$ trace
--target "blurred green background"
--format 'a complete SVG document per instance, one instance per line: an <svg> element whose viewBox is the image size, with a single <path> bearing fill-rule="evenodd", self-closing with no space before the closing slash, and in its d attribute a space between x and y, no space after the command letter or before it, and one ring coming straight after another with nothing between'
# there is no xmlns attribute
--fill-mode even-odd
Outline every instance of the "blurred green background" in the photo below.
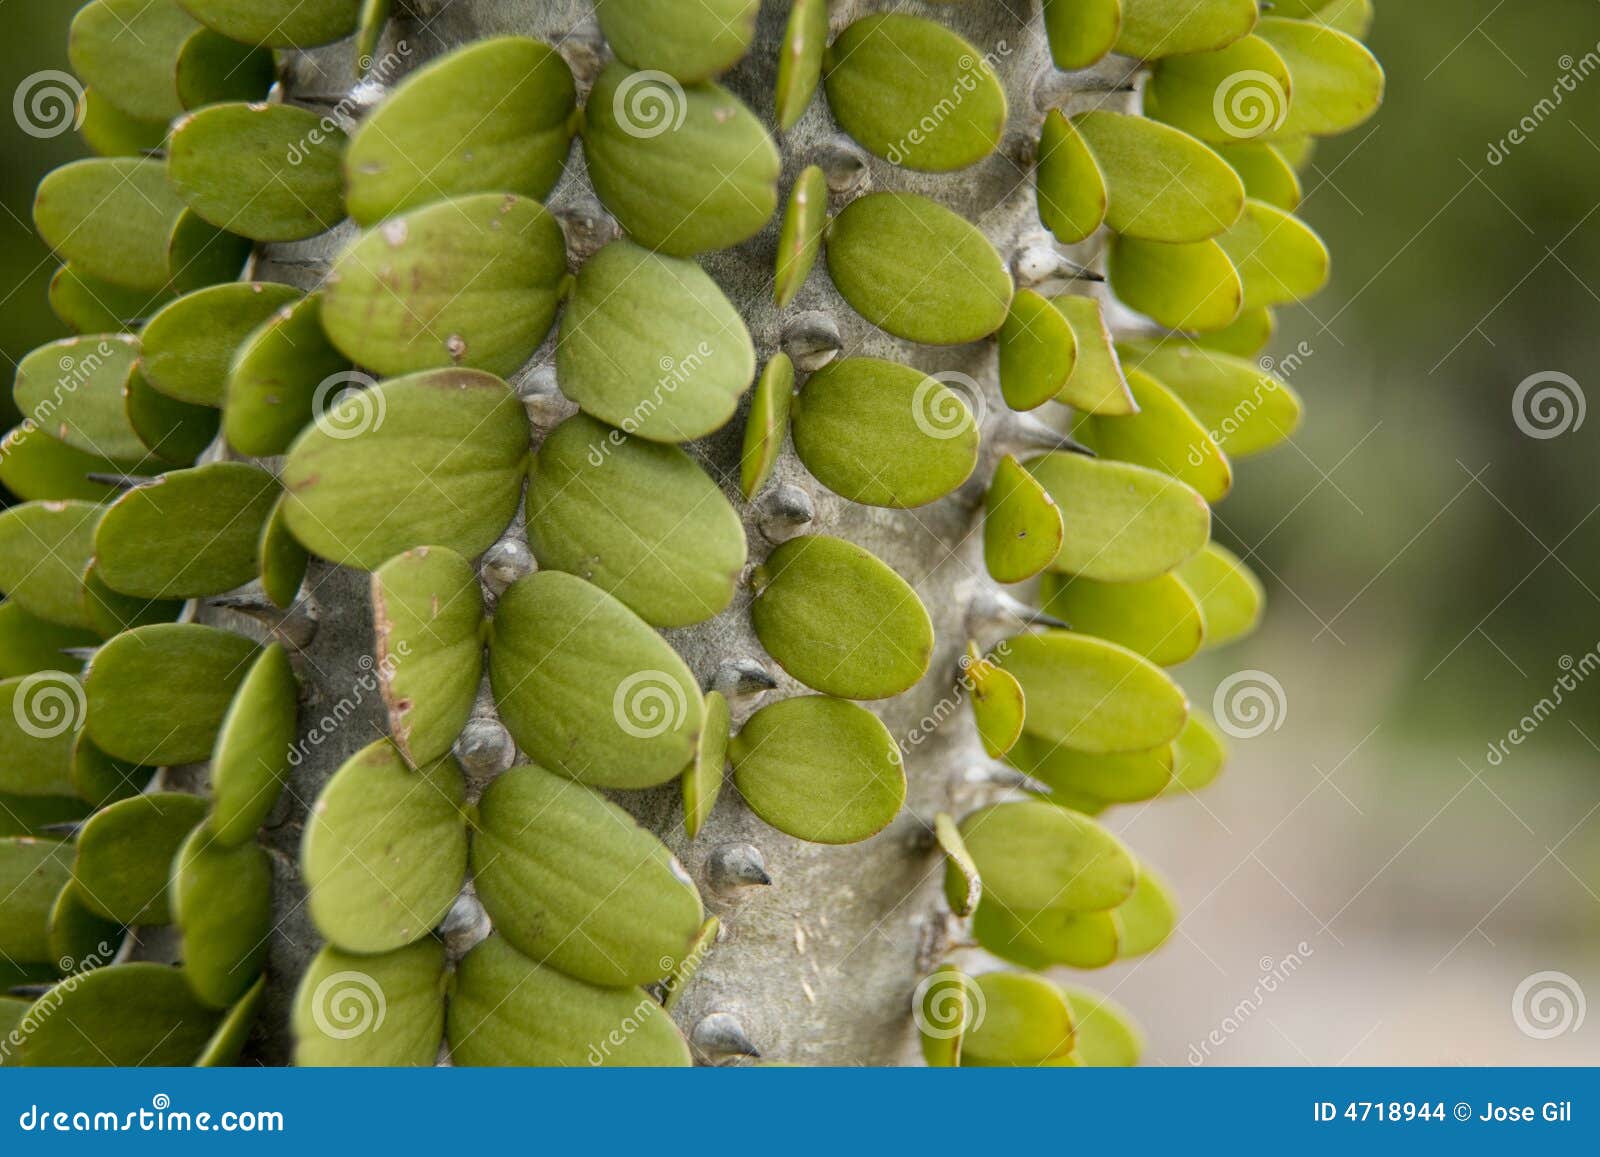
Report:
<svg viewBox="0 0 1600 1157"><path fill-rule="evenodd" d="M1523 1030L1511 1003L1527 976L1556 970L1600 1000L1600 677L1586 683L1501 762L1486 754L1600 639L1600 415L1547 439L1528 436L1515 420L1514 393L1531 374L1566 373L1582 392L1600 384L1600 2L1589 0L1380 0L1371 43L1390 75L1387 106L1369 125L1318 149L1307 175L1304 214L1335 253L1334 283L1321 297L1285 316L1272 353L1301 355L1292 377L1310 416L1295 445L1243 465L1237 491L1218 511L1218 537L1246 555L1266 579L1272 602L1268 625L1252 640L1182 673L1197 704L1234 671L1267 672L1284 690L1274 729L1234 743L1234 764L1214 791L1189 802L1129 810L1111 819L1175 881L1188 913L1173 944L1144 963L1092 978L1139 1012L1157 1063L1391 1062L1600 1063L1600 1018L1546 1037ZM81 152L76 137L30 138L8 116L0 181L0 350L8 363L64 331L44 303L53 265L28 225L32 186L47 169ZM70 1L0 5L0 83L11 94L26 75L64 66ZM1254 999L1267 964L1294 953L1309 962L1265 999ZM1534 129L1491 164L1490 151L1527 117Z"/></svg>

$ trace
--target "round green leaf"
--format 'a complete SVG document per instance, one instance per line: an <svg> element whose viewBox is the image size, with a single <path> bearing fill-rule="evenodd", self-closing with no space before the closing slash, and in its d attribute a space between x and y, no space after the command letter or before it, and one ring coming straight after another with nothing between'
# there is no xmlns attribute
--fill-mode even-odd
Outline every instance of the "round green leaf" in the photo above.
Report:
<svg viewBox="0 0 1600 1157"><path fill-rule="evenodd" d="M78 271L128 289L153 292L165 289L175 272L169 264L169 242L186 205L167 182L162 160L118 157L81 160L54 169L39 184L33 208L35 228L48 246Z"/></svg>
<svg viewBox="0 0 1600 1157"><path fill-rule="evenodd" d="M1236 555L1215 543L1211 543L1179 567L1175 573L1198 600L1205 619L1206 646L1213 647L1224 645L1250 633L1259 623L1264 607L1265 593L1258 579Z"/></svg>
<svg viewBox="0 0 1600 1157"><path fill-rule="evenodd" d="M298 762L299 753L292 750L296 735L298 684L284 648L275 642L262 649L235 694L219 728L211 764L212 813L207 827L219 845L232 847L250 840L266 819L277 800L292 765Z"/></svg>
<svg viewBox="0 0 1600 1157"><path fill-rule="evenodd" d="M475 370L438 370L390 380L342 397L291 445L281 475L288 497L283 514L299 542L328 560L371 570L404 550L423 545L443 546L471 559L492 544L510 523L520 495L529 439L526 415L515 394L501 379Z"/></svg>
<svg viewBox="0 0 1600 1157"><path fill-rule="evenodd" d="M1000 758L1014 745L1022 733L1025 719L1025 698L1021 686L1014 677L981 655L975 642L969 642L967 652L963 659L964 681L969 687L975 720L984 751L992 758Z"/></svg>
<svg viewBox="0 0 1600 1157"><path fill-rule="evenodd" d="M803 170L792 186L781 225L775 266L774 301L781 310L791 304L815 264L827 223L827 183L822 168L812 165Z"/></svg>
<svg viewBox="0 0 1600 1157"><path fill-rule="evenodd" d="M1009 1066L1038 1065L1070 1053L1074 1043L1074 1028L1066 999L1056 987L1043 977L1013 972L992 972L977 977L972 1026L963 1037L961 1063L968 1066Z"/></svg>
<svg viewBox="0 0 1600 1157"><path fill-rule="evenodd" d="M220 425L220 416L214 408L182 402L160 393L150 386L141 373L136 372L129 378L123 398L128 425L132 427L142 444L163 461L180 466L192 465L214 440Z"/></svg>
<svg viewBox="0 0 1600 1157"><path fill-rule="evenodd" d="M1030 707L1024 724L1026 732L1083 752L1104 754L1147 750L1175 739L1184 727L1188 706L1183 691L1165 672L1125 647L1063 630L1012 638L997 662L1020 681Z"/></svg>
<svg viewBox="0 0 1600 1157"><path fill-rule="evenodd" d="M151 767L207 760L233 695L255 661L258 646L250 640L220 629L192 623L155 623L124 631L99 649L89 663L83 679L88 706L87 731L94 744L110 756Z"/></svg>
<svg viewBox="0 0 1600 1157"><path fill-rule="evenodd" d="M221 406L230 361L236 348L264 321L303 295L291 286L262 282L241 282L208 287L173 301L153 316L140 334L140 371L148 383L160 392L181 401L210 406Z"/></svg>
<svg viewBox="0 0 1600 1157"><path fill-rule="evenodd" d="M1171 329L1203 332L1224 328L1238 318L1244 302L1242 281L1225 251L1214 238L1191 244L1164 244L1120 236L1113 239L1108 258L1108 278L1113 291L1123 303Z"/></svg>
<svg viewBox="0 0 1600 1157"><path fill-rule="evenodd" d="M72 870L74 882L84 903L98 915L124 925L161 925L172 921L168 877L178 849L207 814L207 802L198 796L172 792L142 794L111 804L91 817L79 832Z"/></svg>
<svg viewBox="0 0 1600 1157"><path fill-rule="evenodd" d="M39 430L82 452L104 458L140 461L147 451L127 418L124 395L141 352L138 340L118 333L63 338L34 350L18 362L13 394L17 409Z"/></svg>
<svg viewBox="0 0 1600 1157"><path fill-rule="evenodd" d="M1240 218L1245 200L1243 185L1235 171L1204 144L1185 133L1146 118L1103 110L1080 113L1072 121L1091 151L1105 180L1108 198L1105 223L1116 233L1148 241L1174 243L1197 242L1224 232Z"/></svg>
<svg viewBox="0 0 1600 1157"><path fill-rule="evenodd" d="M541 566L579 575L621 600L652 626L687 626L712 617L728 605L747 555L742 521L712 479L681 449L633 438L579 413L560 424L545 439L534 458L525 505L529 545Z"/></svg>
<svg viewBox="0 0 1600 1157"><path fill-rule="evenodd" d="M329 401L329 392L353 384L370 384L370 380L352 372L351 362L328 342L320 324L321 294L315 292L284 306L239 342L226 375L223 427L228 443L240 453L253 456L281 455Z"/></svg>
<svg viewBox="0 0 1600 1157"><path fill-rule="evenodd" d="M499 935L526 956L589 983L610 987L649 983L672 971L686 956L703 916L699 895L665 845L624 810L590 788L529 764L499 776L483 794L473 838L472 867L476 890Z"/></svg>
<svg viewBox="0 0 1600 1157"><path fill-rule="evenodd" d="M1122 0L1043 0L1043 18L1052 59L1056 68L1065 71L1075 71L1091 67L1111 51L1119 38L1122 21Z"/></svg>
<svg viewBox="0 0 1600 1157"><path fill-rule="evenodd" d="M1122 28L1114 50L1120 54L1149 59L1175 55L1214 52L1248 34L1258 21L1257 0L1122 0Z"/></svg>
<svg viewBox="0 0 1600 1157"><path fill-rule="evenodd" d="M1189 487L1175 479L1132 464L1093 459L1077 454L1058 452L1033 459L1024 464L1058 502L1067 531L1062 549L1051 569L1106 582L1140 581L1165 573L1198 551L1210 537L1210 512L1203 499Z"/></svg>
<svg viewBox="0 0 1600 1157"><path fill-rule="evenodd" d="M448 1011L448 1030L452 1059L459 1066L689 1066L689 1048L669 1016L651 996L637 988L599 988L527 959L496 934L476 946L458 965Z"/></svg>
<svg viewBox="0 0 1600 1157"><path fill-rule="evenodd" d="M0 791L15 795L42 796L76 794L72 778L73 746L85 720L84 692L77 678L63 670L49 669L0 681ZM69 662L62 656L57 668Z"/></svg>
<svg viewBox="0 0 1600 1157"><path fill-rule="evenodd" d="M177 61L185 43L201 26L173 0L95 0L80 9L72 21L67 49L74 74L128 116L165 123L182 112L176 81Z"/></svg>
<svg viewBox="0 0 1600 1157"><path fill-rule="evenodd" d="M954 819L949 814L940 812L935 817L935 837L941 849L948 858L950 868L960 872L961 879L957 881L957 894L951 898L952 910L956 916L970 916L981 900L982 882L977 868L966 848Z"/></svg>
<svg viewBox="0 0 1600 1157"><path fill-rule="evenodd" d="M1276 318L1273 310L1261 309L1242 311L1236 320L1225 328L1186 339L1192 344L1198 347L1245 358L1259 354L1273 338L1276 330Z"/></svg>
<svg viewBox="0 0 1600 1157"><path fill-rule="evenodd" d="M1152 345L1135 345L1129 349L1129 364L1159 380L1206 426L1212 437L1231 458L1241 458L1276 446L1293 434L1302 417L1302 402L1292 389L1255 361L1178 342L1165 342Z"/></svg>
<svg viewBox="0 0 1600 1157"><path fill-rule="evenodd" d="M1057 966L1090 969L1105 967L1118 959L1120 929L1112 911L1076 912L1049 908L1033 912L1016 911L991 903L980 905L972 921L973 938L987 951L1008 962L1039 970Z"/></svg>
<svg viewBox="0 0 1600 1157"><path fill-rule="evenodd" d="M1167 882L1147 865L1141 865L1138 883L1130 896L1114 913L1120 932L1120 957L1127 958L1147 954L1165 942L1177 925L1179 917L1176 898Z"/></svg>
<svg viewBox="0 0 1600 1157"><path fill-rule="evenodd" d="M48 934L49 918L58 895L70 880L71 848L63 843L26 837L0 838L0 951L9 961L42 963L54 961Z"/></svg>
<svg viewBox="0 0 1600 1157"><path fill-rule="evenodd" d="M1367 121L1376 111L1384 97L1385 79L1381 65L1368 49L1350 35L1319 23L1275 17L1262 17L1257 33L1277 51L1288 67L1293 86L1288 115L1275 126L1274 138L1333 135L1345 132Z"/></svg>
<svg viewBox="0 0 1600 1157"><path fill-rule="evenodd" d="M836 37L824 56L825 85L829 106L840 126L871 152L907 169L942 172L966 168L997 149L1007 120L1006 94L989 60L970 43L937 21L899 13L879 13L858 18Z"/></svg>
<svg viewBox="0 0 1600 1157"><path fill-rule="evenodd" d="M1106 996L1074 986L1063 986L1062 990L1068 1001L1075 1027L1075 1054L1083 1065L1094 1067L1129 1067L1137 1065L1143 1048L1142 1038L1126 1010Z"/></svg>
<svg viewBox="0 0 1600 1157"><path fill-rule="evenodd" d="M199 1056L194 1062L194 1067L231 1067L237 1064L255 1024L266 987L265 977L259 978L249 990L223 1017Z"/></svg>
<svg viewBox="0 0 1600 1157"><path fill-rule="evenodd" d="M99 644L99 638L85 629L61 626L31 614L15 601L0 602L0 680L47 670L75 670L81 665L63 654L63 649L89 647Z"/></svg>
<svg viewBox="0 0 1600 1157"><path fill-rule="evenodd" d="M292 1015L296 1064L303 1067L430 1066L436 1063L444 1031L446 978L444 945L431 937L380 955L355 955L327 945L313 958L297 988Z"/></svg>
<svg viewBox="0 0 1600 1157"><path fill-rule="evenodd" d="M262 528L281 491L272 474L242 462L216 462L205 466L171 472L128 491L107 510L94 535L98 577L115 591L143 598L190 598L218 594L250 582L258 573L257 545Z"/></svg>
<svg viewBox="0 0 1600 1157"><path fill-rule="evenodd" d="M1047 112L1041 131L1037 154L1036 191L1040 220L1062 244L1075 244L1088 238L1105 222L1108 209L1108 193L1105 177L1089 146L1073 123L1060 110L1052 109Z"/></svg>
<svg viewBox="0 0 1600 1157"><path fill-rule="evenodd" d="M734 65L747 52L755 34L759 0L698 0L691 4L663 4L656 0L598 0L596 7L601 29L615 56L637 69L657 69L683 82L697 81L718 75Z"/></svg>
<svg viewBox="0 0 1600 1157"><path fill-rule="evenodd" d="M134 156L159 152L163 148L169 125L165 120L149 120L128 115L95 90L85 88L78 106L78 129L84 141L95 154L102 156Z"/></svg>
<svg viewBox="0 0 1600 1157"><path fill-rule="evenodd" d="M344 153L346 199L350 216L362 225L447 197L495 191L543 199L559 180L576 126L576 97L572 73L559 53L548 44L521 35L484 39L449 52L406 77L366 119Z"/></svg>
<svg viewBox="0 0 1600 1157"><path fill-rule="evenodd" d="M293 537L284 515L285 495L281 493L262 528L257 547L258 562L263 591L278 607L287 609L293 604L307 571L309 555L305 548Z"/></svg>
<svg viewBox="0 0 1600 1157"><path fill-rule="evenodd" d="M355 30L360 0L178 0L182 7L204 24L225 36L242 42L282 48L310 48L342 39Z"/></svg>
<svg viewBox="0 0 1600 1157"><path fill-rule="evenodd" d="M843 539L827 536L796 536L775 549L753 576L758 592L751 606L751 619L761 643L787 673L818 691L848 699L882 699L900 694L921 679L931 660L935 635L927 611L911 586L872 553Z"/></svg>
<svg viewBox="0 0 1600 1157"><path fill-rule="evenodd" d="M1214 146L1219 155L1230 164L1241 177L1248 197L1269 203L1291 213L1297 208L1302 198L1302 188L1298 175L1277 148L1267 144L1246 141Z"/></svg>
<svg viewBox="0 0 1600 1157"><path fill-rule="evenodd" d="M111 963L119 951L126 937L127 929L116 922L106 920L95 913L84 903L78 886L70 881L62 888L53 905L49 920L49 939L51 959L58 971L65 975L84 973Z"/></svg>
<svg viewBox="0 0 1600 1157"><path fill-rule="evenodd" d="M1079 797L1091 797L1103 803L1141 802L1158 796L1172 782L1175 758L1174 744L1167 744L1145 751L1115 754L1093 754L1074 750L1055 742L1025 733L1007 754L1007 763L1051 789L1050 801L1071 807Z"/></svg>
<svg viewBox="0 0 1600 1157"><path fill-rule="evenodd" d="M1292 79L1283 58L1261 36L1249 35L1220 50L1203 54L1167 57L1156 64L1145 92L1145 114L1167 123L1202 140L1220 144L1247 140L1275 131L1285 120L1291 104Z"/></svg>
<svg viewBox="0 0 1600 1157"><path fill-rule="evenodd" d="M773 355L761 372L753 392L744 432L741 460L741 492L747 500L751 499L769 480L789 433L795 376L794 366L788 355L780 351Z"/></svg>
<svg viewBox="0 0 1600 1157"><path fill-rule="evenodd" d="M984 883L984 902L1005 911L1033 913L1049 909L1068 912L1104 911L1122 904L1136 887L1137 867L1129 852L1114 835L1090 818L1038 800L993 804L969 814L960 824L961 835ZM946 897L959 897L966 885L962 872L947 867Z"/></svg>
<svg viewBox="0 0 1600 1157"><path fill-rule="evenodd" d="M12 1055L15 1063L26 1066L70 1067L83 1066L187 1066L200 1056L222 1016L201 1004L191 991L181 969L161 964L139 962L110 965L66 982L42 996L23 1020L22 1039Z"/></svg>
<svg viewBox="0 0 1600 1157"><path fill-rule="evenodd" d="M182 600L146 600L114 591L99 578L98 563L91 563L82 574L80 596L92 629L105 639L134 627L157 623L172 623L181 615L184 605Z"/></svg>
<svg viewBox="0 0 1600 1157"><path fill-rule="evenodd" d="M1127 370L1126 377L1139 412L1133 415L1109 417L1085 416L1074 429L1080 438L1102 456L1145 466L1182 480L1213 505L1225 498L1232 488L1233 475L1230 463L1210 433L1183 403L1158 380L1136 370Z"/></svg>
<svg viewBox="0 0 1600 1157"><path fill-rule="evenodd" d="M252 251L251 240L223 231L202 218L191 209L186 208L175 220L167 244L167 263L173 289L181 292L221 282L231 282L237 278Z"/></svg>
<svg viewBox="0 0 1600 1157"><path fill-rule="evenodd" d="M1056 399L1082 412L1109 415L1133 414L1137 410L1107 327L1101 302L1086 296L1064 295L1052 299L1053 304L1066 317L1074 332L1076 356L1073 370Z"/></svg>
<svg viewBox="0 0 1600 1157"><path fill-rule="evenodd" d="M1058 557L1065 538L1062 512L1049 492L1033 474L1023 468L1014 457L1006 455L997 465L986 496L984 531L984 550L987 569L996 581L1006 583L1021 582L1040 573Z"/></svg>
<svg viewBox="0 0 1600 1157"><path fill-rule="evenodd" d="M355 953L387 952L424 938L441 921L460 890L467 869L467 829L463 812L464 784L460 770L449 757L413 771L389 740L378 740L347 760L323 789L312 810L300 851L311 917L318 930L335 946Z"/></svg>
<svg viewBox="0 0 1600 1157"><path fill-rule="evenodd" d="M877 358L849 357L834 361L810 377L792 403L792 429L797 455L817 479L844 498L868 505L904 508L918 507L948 495L967 480L976 466L980 439L979 420L961 394L919 370Z"/></svg>
<svg viewBox="0 0 1600 1157"><path fill-rule="evenodd" d="M853 201L832 222L827 237L828 269L838 290L859 314L896 337L934 345L960 344L981 339L999 329L1008 314L1013 287L1002 258L978 228L937 202L913 193L870 193Z"/></svg>
<svg viewBox="0 0 1600 1157"><path fill-rule="evenodd" d="M691 840L695 838L707 820L722 790L726 768L731 711L726 699L720 692L712 690L705 695L705 720L694 759L684 771L681 780L686 834Z"/></svg>
<svg viewBox="0 0 1600 1157"><path fill-rule="evenodd" d="M1077 358L1077 348L1074 330L1064 314L1049 300L1030 289L1020 289L1014 297L1006 321L998 334L1000 387L1009 408L1020 411L1033 410L1056 397L1072 376Z"/></svg>
<svg viewBox="0 0 1600 1157"><path fill-rule="evenodd" d="M567 272L564 237L554 217L537 201L515 195L489 193L445 199L397 216L359 236L337 259L324 285L321 320L331 343L357 363L385 376L443 367L470 367L506 376L521 366L541 343L552 325Z"/></svg>
<svg viewBox="0 0 1600 1157"><path fill-rule="evenodd" d="M106 508L83 501L35 501L0 511L0 592L30 614L60 626L83 628L93 626L84 605L82 577L92 558L94 530Z"/></svg>
<svg viewBox="0 0 1600 1157"><path fill-rule="evenodd" d="M199 217L233 233L263 242L302 240L323 233L344 218L344 183L339 161L345 145L344 132L310 110L288 105L231 103L211 105L182 118L174 125L168 147L168 179Z"/></svg>
<svg viewBox="0 0 1600 1157"><path fill-rule="evenodd" d="M174 294L167 289L152 291L130 289L84 272L69 263L60 266L51 280L48 295L51 310L70 328L80 333L132 331Z"/></svg>
<svg viewBox="0 0 1600 1157"><path fill-rule="evenodd" d="M1222 740L1212 722L1197 710L1192 710L1187 724L1174 746L1174 775L1167 792L1196 791L1212 783L1221 772L1226 756Z"/></svg>
<svg viewBox="0 0 1600 1157"><path fill-rule="evenodd" d="M855 843L877 834L895 818L905 800L906 782L901 753L881 720L857 704L821 696L801 696L770 703L757 711L729 743L736 787L750 808L767 823L798 839L827 844Z"/></svg>
<svg viewBox="0 0 1600 1157"><path fill-rule="evenodd" d="M71 780L73 789L79 797L98 807L137 795L148 787L157 769L151 766L115 759L99 749L84 732L80 732L75 739L71 755Z"/></svg>
<svg viewBox="0 0 1600 1157"><path fill-rule="evenodd" d="M424 546L392 558L372 573L371 592L380 689L388 712L389 732L401 754L415 766L447 754L471 713L483 671L483 605L476 570L459 554L444 548Z"/></svg>
<svg viewBox="0 0 1600 1157"><path fill-rule="evenodd" d="M655 441L678 442L703 436L726 424L755 375L755 349L740 314L712 279L694 262L653 253L624 240L606 246L583 266L562 324L557 351L557 366L561 390L588 413L627 432Z"/></svg>
<svg viewBox="0 0 1600 1157"><path fill-rule="evenodd" d="M270 50L244 44L221 35L208 28L199 28L182 43L176 63L175 78L179 101L184 109L194 109L217 102L264 100L277 78L274 57Z"/></svg>
<svg viewBox="0 0 1600 1157"><path fill-rule="evenodd" d="M1249 201L1239 222L1217 239L1239 274L1244 289L1244 308L1250 310L1303 300L1319 292L1329 280L1331 259L1327 248L1315 232L1297 218L1263 201Z"/></svg>
<svg viewBox="0 0 1600 1157"><path fill-rule="evenodd" d="M1208 625L1196 596L1175 572L1147 580L1122 583L1106 583L1083 578L1046 574L1041 583L1041 605L1048 613L1072 625L1075 631L1100 637L1128 648L1161 666L1172 666L1186 661L1200 649Z"/></svg>
<svg viewBox="0 0 1600 1157"><path fill-rule="evenodd" d="M704 715L703 701L693 675L672 647L622 602L581 578L558 571L541 571L516 581L499 599L492 627L489 675L503 721L519 745L534 760L583 783L602 787L641 788L664 783L676 776L694 756Z"/></svg>
<svg viewBox="0 0 1600 1157"><path fill-rule="evenodd" d="M274 920L272 901L273 871L267 851L252 842L225 848L203 824L192 832L179 849L172 864L171 901L173 919L181 931L185 975L200 1001L218 1009L226 1009L247 993L263 969Z"/></svg>
<svg viewBox="0 0 1600 1157"><path fill-rule="evenodd" d="M828 0L795 0L791 5L779 54L775 93L775 115L780 129L787 131L796 124L812 100L821 77L829 27Z"/></svg>
<svg viewBox="0 0 1600 1157"><path fill-rule="evenodd" d="M729 91L711 82L685 86L657 71L633 72L615 61L600 73L585 108L584 151L595 193L635 241L646 247L682 257L734 245L756 234L777 209L780 160L777 148L758 119ZM673 9L675 23L688 10Z"/></svg>

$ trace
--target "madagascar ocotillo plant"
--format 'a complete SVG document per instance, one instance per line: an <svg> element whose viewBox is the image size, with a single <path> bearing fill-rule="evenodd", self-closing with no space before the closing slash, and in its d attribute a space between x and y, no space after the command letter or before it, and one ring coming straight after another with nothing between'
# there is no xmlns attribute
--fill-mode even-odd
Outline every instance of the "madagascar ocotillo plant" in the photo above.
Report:
<svg viewBox="0 0 1600 1157"><path fill-rule="evenodd" d="M1130 849L1096 818L1108 808L1201 790L1222 769L1223 743L1171 670L1257 624L1263 587L1211 531L1237 462L1286 440L1302 416L1298 396L1257 362L1282 308L1323 286L1330 257L1295 211L1312 145L1371 116L1384 80L1366 47L1367 0L1028 0L888 3L864 0L302 0L91 0L70 29L81 135L93 152L40 182L34 225L61 262L49 301L76 336L42 346L19 364L0 480L18 499L0 521L0 1056L6 1064L651 1065L734 1062L1115 1065L1137 1061L1140 1037L1127 1012L1074 975L1157 949L1179 917L1158 848Z"/></svg>

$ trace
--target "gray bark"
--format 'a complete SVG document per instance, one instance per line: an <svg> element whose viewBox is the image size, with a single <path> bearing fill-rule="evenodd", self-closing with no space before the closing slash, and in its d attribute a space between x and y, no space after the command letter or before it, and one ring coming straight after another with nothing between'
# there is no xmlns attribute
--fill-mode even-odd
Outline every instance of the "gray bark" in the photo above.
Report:
<svg viewBox="0 0 1600 1157"><path fill-rule="evenodd" d="M761 511L775 488L792 487L808 496L815 513L809 527L865 545L912 583L933 616L938 642L930 672L909 694L871 706L903 743L910 787L906 810L886 831L858 846L826 847L793 840L758 821L729 785L697 841L685 839L677 785L615 797L672 846L724 929L673 1013L689 1036L711 1013L731 1014L766 1059L805 1064L893 1064L917 1056L910 996L919 977L949 949L952 927L942 896L943 863L932 840L931 819L938 810L960 814L995 792L958 681L958 659L969 637L990 645L1014 627L985 611L999 592L984 573L981 544L981 500L996 459L1037 435L1007 411L996 392L994 343L938 349L893 340L852 313L819 267L790 309L779 312L770 301L777 221L738 248L705 256L702 262L744 314L763 361L821 315L837 326L844 351L895 359L932 372L958 372L982 384L986 434L980 468L958 493L915 511L856 506L824 490L787 451L764 495L747 505L736 487L743 415L693 448L744 516L753 564L781 537ZM778 138L784 155L783 193L805 164L820 162L837 178L833 209L868 188L922 191L978 222L1004 256L1028 253L1027 280L1061 253L1037 224L1030 166L1043 113L1039 92L1068 108L1133 99L1104 93L1123 79L1127 61L1066 77L1053 73L1033 0L954 4L834 2L833 32L872 9L907 10L954 26L992 60L1007 89L1011 111L1003 147L966 172L940 176L909 173L867 155L838 133L820 92L799 126ZM384 717L369 666L373 648L366 575L314 563L304 591L319 615L319 630L297 659L306 690L301 725L306 754L265 836L280 865L279 927L272 946L267 1005L250 1052L265 1064L289 1060L288 1014L298 976L320 943L305 911L296 860L307 809L339 763L384 731ZM590 3L577 0L420 0L393 21L378 55L403 39L408 69L471 40L509 32L531 35L558 45L579 78L581 99L605 55ZM747 590L722 615L703 625L668 635L707 688L731 659L759 660L779 681L770 693L733 699L736 728L760 702L805 691L767 659L749 624ZM563 180L548 202L566 224L574 266L617 231L588 188L580 146L575 145ZM753 51L722 81L771 125L771 93L788 4L767 2ZM352 81L348 42L291 59L284 97L326 105L348 97ZM269 248L257 273L310 286L350 234L348 226L315 242ZM772 885L719 890L711 863L727 848L758 848ZM537 426L553 416L545 394L553 350L548 342L513 383L528 389ZM259 625L214 608L205 618L259 633ZM341 702L353 708L349 718L329 729L321 720ZM718 1017L700 1028L702 1043L728 1022ZM494 713L486 693L478 711Z"/></svg>

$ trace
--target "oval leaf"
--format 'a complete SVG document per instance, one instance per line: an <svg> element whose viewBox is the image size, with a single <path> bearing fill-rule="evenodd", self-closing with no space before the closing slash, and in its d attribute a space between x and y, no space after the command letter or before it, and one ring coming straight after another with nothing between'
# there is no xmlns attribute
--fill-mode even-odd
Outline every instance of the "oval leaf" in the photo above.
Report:
<svg viewBox="0 0 1600 1157"><path fill-rule="evenodd" d="M425 939L381 955L355 955L327 945L312 959L297 989L292 1016L297 1066L432 1066L438 1058L445 1025L445 952L441 942Z"/></svg>
<svg viewBox="0 0 1600 1157"><path fill-rule="evenodd" d="M95 814L79 831L73 868L73 880L84 903L98 915L123 925L161 925L172 921L168 879L175 855L193 830L205 819L208 804L199 796L170 792L141 794L112 804Z"/></svg>
<svg viewBox="0 0 1600 1157"><path fill-rule="evenodd" d="M1014 457L1007 455L997 465L986 496L984 531L985 563L992 578L1003 583L1021 582L1040 573L1058 557L1065 539L1062 514L1053 497L1034 475L1022 467Z"/></svg>
<svg viewBox="0 0 1600 1157"><path fill-rule="evenodd" d="M290 750L296 738L298 685L286 652L281 645L274 643L262 648L231 702L220 727L211 763L212 813L207 827L218 844L229 847L246 843L267 818L277 800L292 764L299 762L300 752Z"/></svg>

